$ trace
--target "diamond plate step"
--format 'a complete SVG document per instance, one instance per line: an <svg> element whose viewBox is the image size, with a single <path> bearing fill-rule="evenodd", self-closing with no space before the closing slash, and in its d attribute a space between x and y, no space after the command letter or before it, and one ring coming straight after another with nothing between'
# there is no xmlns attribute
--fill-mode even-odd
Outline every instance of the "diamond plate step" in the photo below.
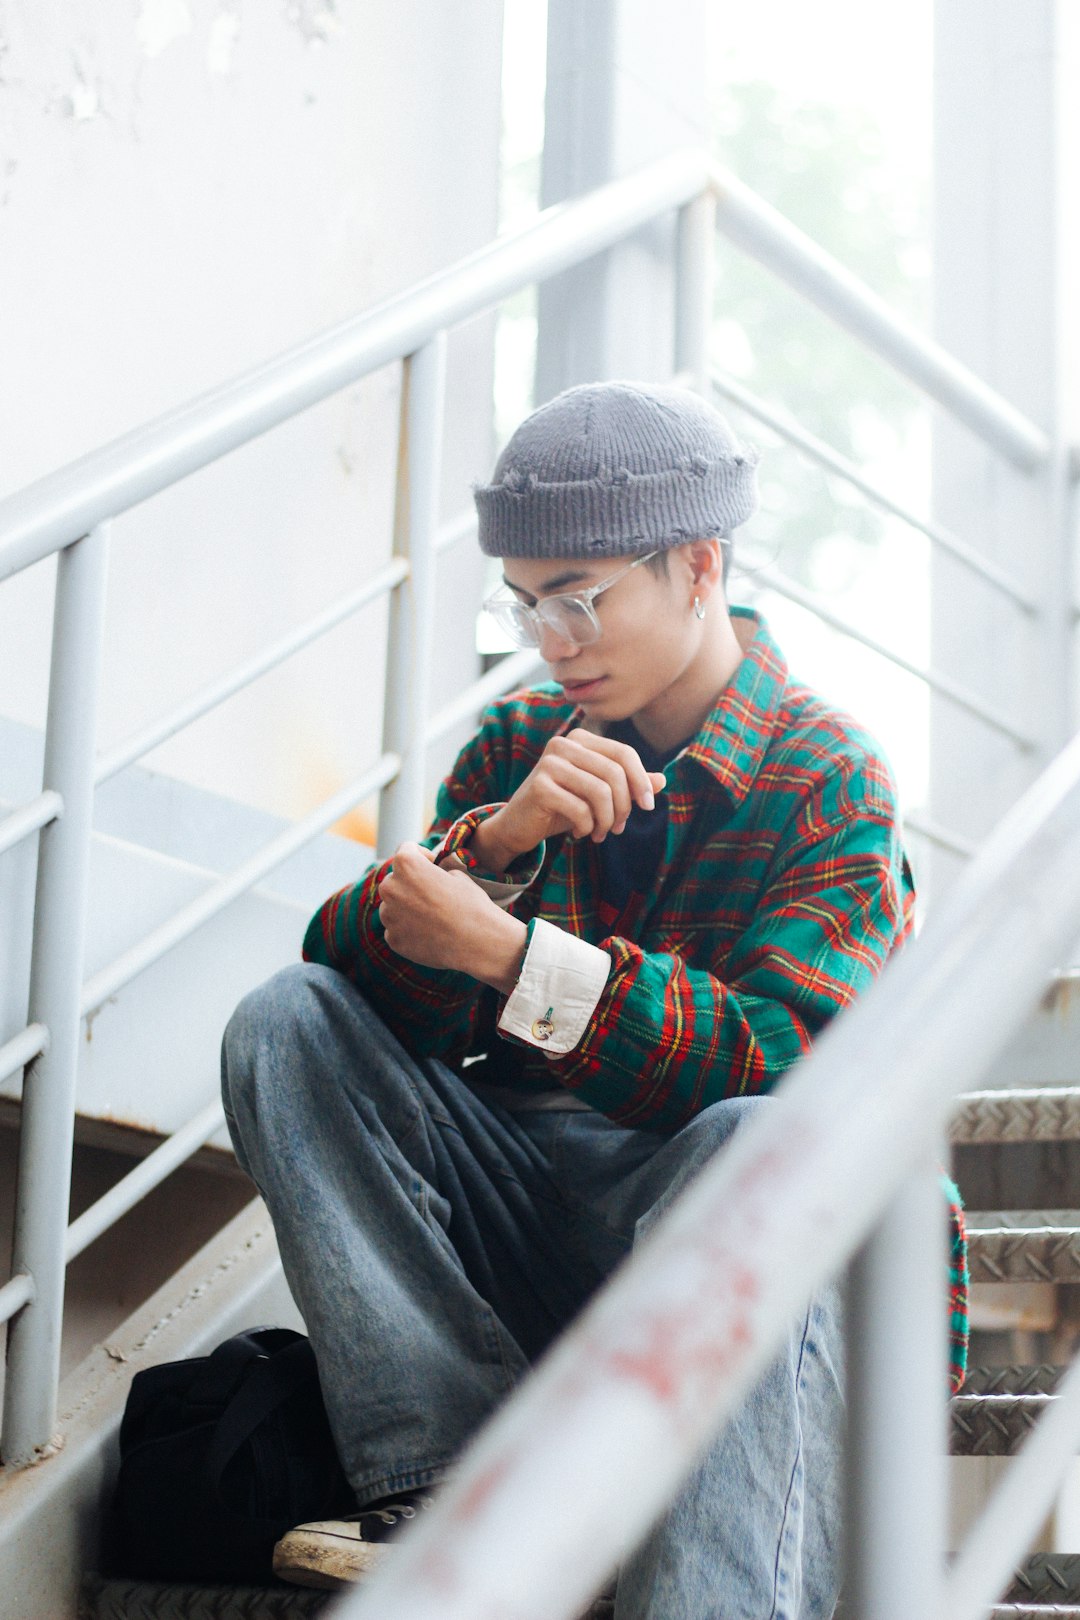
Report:
<svg viewBox="0 0 1080 1620"><path fill-rule="evenodd" d="M77 1620L304 1620L331 1612L330 1606L340 1594L293 1587L208 1586L134 1581L90 1575L83 1580ZM613 1604L609 1599L598 1600L581 1620L612 1620Z"/></svg>
<svg viewBox="0 0 1080 1620"><path fill-rule="evenodd" d="M1080 1086L971 1092L958 1098L949 1126L950 1141L955 1145L986 1145L1023 1142L1080 1140Z"/></svg>
<svg viewBox="0 0 1080 1620"><path fill-rule="evenodd" d="M336 1593L290 1587L210 1586L147 1582L88 1575L84 1580L79 1601L78 1620L306 1620L327 1611Z"/></svg>
<svg viewBox="0 0 1080 1620"><path fill-rule="evenodd" d="M994 1606L989 1612L989 1620L1080 1620L1080 1606L1051 1604L1003 1604Z"/></svg>
<svg viewBox="0 0 1080 1620"><path fill-rule="evenodd" d="M1017 1571L1009 1588L1003 1596L1003 1602L1014 1604L1051 1604L1080 1606L1080 1555L1053 1553L1041 1553L1030 1556Z"/></svg>
<svg viewBox="0 0 1080 1620"><path fill-rule="evenodd" d="M1053 1365L971 1368L960 1393L950 1401L950 1453L955 1456L993 1456L1012 1455L1053 1401L1062 1369Z"/></svg>
<svg viewBox="0 0 1080 1620"><path fill-rule="evenodd" d="M1043 1210L1015 1212L969 1212L967 1217L971 1282L1080 1282L1080 1210Z"/></svg>

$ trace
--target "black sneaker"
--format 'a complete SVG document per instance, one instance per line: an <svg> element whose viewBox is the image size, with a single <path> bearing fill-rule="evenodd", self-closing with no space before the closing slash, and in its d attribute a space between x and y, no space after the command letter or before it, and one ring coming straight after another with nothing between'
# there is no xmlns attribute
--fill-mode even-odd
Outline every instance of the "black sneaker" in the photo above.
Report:
<svg viewBox="0 0 1080 1620"><path fill-rule="evenodd" d="M302 1586L326 1589L336 1589L362 1579L380 1560L386 1543L434 1500L428 1493L415 1492L384 1500L343 1519L304 1523L287 1532L276 1544L273 1554L273 1572L279 1579Z"/></svg>

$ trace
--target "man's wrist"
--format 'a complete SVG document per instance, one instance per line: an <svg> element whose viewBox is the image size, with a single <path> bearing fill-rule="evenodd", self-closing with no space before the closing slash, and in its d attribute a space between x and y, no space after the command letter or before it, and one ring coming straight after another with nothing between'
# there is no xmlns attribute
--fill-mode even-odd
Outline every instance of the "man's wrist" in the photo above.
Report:
<svg viewBox="0 0 1080 1620"><path fill-rule="evenodd" d="M519 976L528 938L527 926L509 913L493 907L493 916L485 917L484 938L474 941L467 965L462 963L464 971L506 996L512 992Z"/></svg>
<svg viewBox="0 0 1080 1620"><path fill-rule="evenodd" d="M522 853L528 853L511 847L503 839L500 832L499 817L502 813L498 811L494 814L479 822L468 841L469 850L475 861L486 871L499 875L505 872Z"/></svg>

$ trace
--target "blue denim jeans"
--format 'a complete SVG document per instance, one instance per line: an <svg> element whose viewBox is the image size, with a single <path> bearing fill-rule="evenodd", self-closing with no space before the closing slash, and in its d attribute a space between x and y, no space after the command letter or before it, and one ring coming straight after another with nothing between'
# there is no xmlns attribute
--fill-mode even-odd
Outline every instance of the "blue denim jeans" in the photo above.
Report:
<svg viewBox="0 0 1080 1620"><path fill-rule="evenodd" d="M227 1029L223 1053L223 1095L236 1152L270 1208L287 1277L315 1348L333 1431L358 1503L441 1480L475 1431L699 1169L763 1099L738 1099L710 1106L673 1137L624 1128L592 1111L512 1112L486 1101L441 1061L414 1061L351 984L329 968L300 965L285 969L242 1001ZM833 1613L839 1581L838 1533L842 1415L839 1307L833 1289L821 1296L660 1521L619 1573L615 1620L818 1620ZM574 1480L566 1480L567 1509L572 1512Z"/></svg>

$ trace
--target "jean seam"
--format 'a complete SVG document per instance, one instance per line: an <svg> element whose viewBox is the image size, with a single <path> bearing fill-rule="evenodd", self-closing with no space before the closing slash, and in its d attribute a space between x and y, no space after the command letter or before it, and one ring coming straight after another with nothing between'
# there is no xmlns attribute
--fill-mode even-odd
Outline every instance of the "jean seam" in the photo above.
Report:
<svg viewBox="0 0 1080 1620"><path fill-rule="evenodd" d="M801 1385L807 1338L809 1333L810 1313L809 1307L803 1323L798 1359L794 1381L795 1408L798 1421L798 1438L791 1473L788 1484L781 1521L774 1567L774 1594L769 1620L778 1620L779 1591L782 1573L783 1555L789 1528L794 1491L803 1451L801 1414L799 1408L799 1392Z"/></svg>

